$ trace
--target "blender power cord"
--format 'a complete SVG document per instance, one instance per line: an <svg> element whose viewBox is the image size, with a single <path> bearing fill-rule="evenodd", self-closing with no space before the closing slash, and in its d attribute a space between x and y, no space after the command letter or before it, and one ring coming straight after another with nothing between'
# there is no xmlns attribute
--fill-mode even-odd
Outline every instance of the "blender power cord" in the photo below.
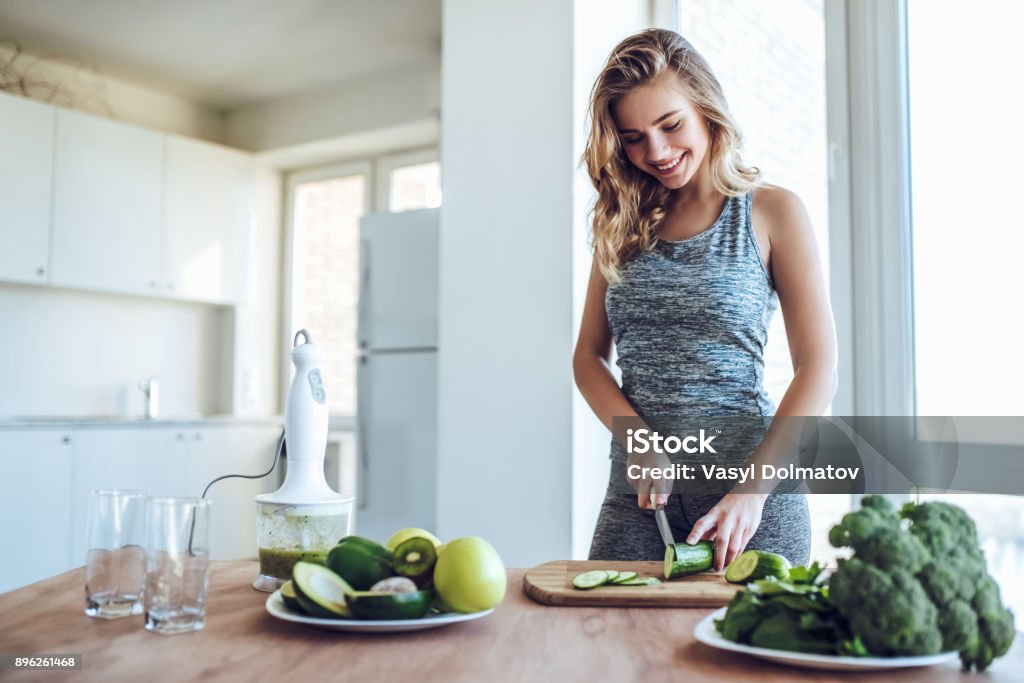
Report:
<svg viewBox="0 0 1024 683"><path fill-rule="evenodd" d="M275 469L284 449L285 437L285 433L283 429L278 441L273 461L269 469L264 473L252 475L240 474L228 474L219 476L210 481L204 489L201 498L205 499L210 488L216 483L224 479L233 478L260 479L270 475ZM193 540L196 522L195 512L193 512L189 536L188 552L190 556L194 556L193 547Z"/></svg>

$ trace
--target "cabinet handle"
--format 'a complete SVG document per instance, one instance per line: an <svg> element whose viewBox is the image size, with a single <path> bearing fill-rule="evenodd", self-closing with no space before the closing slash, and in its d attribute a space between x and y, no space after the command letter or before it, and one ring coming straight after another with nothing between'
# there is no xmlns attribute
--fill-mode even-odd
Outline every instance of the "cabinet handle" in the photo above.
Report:
<svg viewBox="0 0 1024 683"><path fill-rule="evenodd" d="M63 444L69 444L71 441L71 437L64 435L61 440Z"/></svg>
<svg viewBox="0 0 1024 683"><path fill-rule="evenodd" d="M157 281L153 280L152 279L149 283L150 288L154 288L153 289L157 288L158 284Z"/></svg>
<svg viewBox="0 0 1024 683"><path fill-rule="evenodd" d="M173 291L175 290L175 286L174 283L170 282L167 284L167 288L169 291Z"/></svg>
<svg viewBox="0 0 1024 683"><path fill-rule="evenodd" d="M184 440L184 434L180 433L178 433L177 436L177 440L182 441L180 440Z"/></svg>
<svg viewBox="0 0 1024 683"><path fill-rule="evenodd" d="M199 441L203 440L202 439L202 434L200 433L196 433L194 436L194 440Z"/></svg>
<svg viewBox="0 0 1024 683"><path fill-rule="evenodd" d="M44 267L41 267L37 268L36 273L37 275L41 276L45 274L45 269Z"/></svg>

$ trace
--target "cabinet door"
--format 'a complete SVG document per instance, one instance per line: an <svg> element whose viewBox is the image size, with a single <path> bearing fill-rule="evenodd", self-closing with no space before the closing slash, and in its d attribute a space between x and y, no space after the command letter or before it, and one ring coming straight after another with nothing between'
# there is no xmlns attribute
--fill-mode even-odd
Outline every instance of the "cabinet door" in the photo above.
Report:
<svg viewBox="0 0 1024 683"><path fill-rule="evenodd" d="M0 245L0 279L44 284L47 280L55 108L18 97L0 94L0 144Z"/></svg>
<svg viewBox="0 0 1024 683"><path fill-rule="evenodd" d="M54 180L51 284L138 293L153 292L158 284L160 264L160 233L163 136L158 133L69 110L57 110Z"/></svg>
<svg viewBox="0 0 1024 683"><path fill-rule="evenodd" d="M200 495L207 484L217 477L227 474L261 474L269 469L274 457L280 426L214 426L191 430L188 434L189 453L188 488ZM219 481L211 487L207 497L211 502L210 553L214 560L256 559L256 522L255 496L279 489L282 466L280 462L271 474L261 479L232 478Z"/></svg>
<svg viewBox="0 0 1024 683"><path fill-rule="evenodd" d="M83 561L77 557L71 561L71 508L72 446L69 433L53 430L0 430L0 459L3 463L4 476L0 478L0 538L5 549L3 566L0 570L0 593L47 578L70 569Z"/></svg>
<svg viewBox="0 0 1024 683"><path fill-rule="evenodd" d="M75 431L73 453L72 536L73 558L76 564L83 564L86 550L85 531L89 492L94 489L142 489L154 497L173 496L198 496L203 492L187 485L188 453L187 434L184 430L167 427L145 426L135 427L88 428Z"/></svg>
<svg viewBox="0 0 1024 683"><path fill-rule="evenodd" d="M168 291L186 298L225 303L236 302L242 289L242 278L247 256L254 163L249 155L195 140L168 136L165 149L166 161L165 166L162 285Z"/></svg>

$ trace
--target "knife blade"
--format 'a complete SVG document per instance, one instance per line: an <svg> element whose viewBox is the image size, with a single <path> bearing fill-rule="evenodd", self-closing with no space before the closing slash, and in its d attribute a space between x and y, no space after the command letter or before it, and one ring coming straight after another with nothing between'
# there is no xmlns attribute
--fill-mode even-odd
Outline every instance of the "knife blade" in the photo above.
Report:
<svg viewBox="0 0 1024 683"><path fill-rule="evenodd" d="M655 504L655 517L662 539L666 546L675 545L675 540L664 509L664 505L660 504ZM655 498L654 488L652 487L651 494L653 502Z"/></svg>

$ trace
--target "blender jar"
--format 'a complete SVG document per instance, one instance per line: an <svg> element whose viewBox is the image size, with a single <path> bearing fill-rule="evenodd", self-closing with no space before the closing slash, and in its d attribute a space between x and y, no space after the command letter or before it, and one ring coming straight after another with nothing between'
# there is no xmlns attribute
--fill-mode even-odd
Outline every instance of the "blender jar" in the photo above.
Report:
<svg viewBox="0 0 1024 683"><path fill-rule="evenodd" d="M351 534L353 499L349 497L319 503L289 504L257 501L257 517L256 528L259 562L259 576L253 584L254 588L269 592L274 591L291 578L293 565L300 560L325 564L328 552L344 537Z"/></svg>

